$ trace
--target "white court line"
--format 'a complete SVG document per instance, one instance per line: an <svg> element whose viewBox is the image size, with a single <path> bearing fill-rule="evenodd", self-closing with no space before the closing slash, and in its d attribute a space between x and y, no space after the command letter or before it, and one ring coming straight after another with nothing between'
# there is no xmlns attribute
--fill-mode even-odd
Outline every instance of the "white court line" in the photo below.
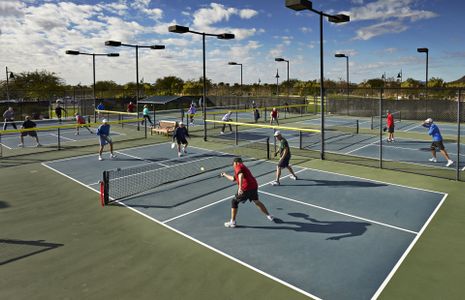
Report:
<svg viewBox="0 0 465 300"><path fill-rule="evenodd" d="M379 142L379 140L373 142L372 143L366 144L363 146L357 148L348 152L342 153L345 154L350 154L359 150L363 149Z"/></svg>
<svg viewBox="0 0 465 300"><path fill-rule="evenodd" d="M297 200L287 197L259 190L258 192L264 194L274 197L293 202L303 205L312 207L331 212L337 214L360 220L390 228L409 233L416 235L419 232L417 232L400 227L377 221L357 216L350 214L345 213L331 209Z"/></svg>
<svg viewBox="0 0 465 300"><path fill-rule="evenodd" d="M11 150L13 149L9 147L2 143L0 143L0 145L1 145L6 148L10 150Z"/></svg>
<svg viewBox="0 0 465 300"><path fill-rule="evenodd" d="M69 141L77 141L77 140L69 138L66 137L61 135L59 137L58 135L53 133L49 133L49 135L53 136L59 138L57 137L68 140Z"/></svg>
<svg viewBox="0 0 465 300"><path fill-rule="evenodd" d="M202 210L206 208L214 205L232 198L232 196L229 196L217 201L201 207L196 209L180 215L169 219L162 222L164 224L169 222L183 217L191 214L198 211ZM275 181L273 180L260 185L259 184L259 188L265 186ZM303 169L300 170L295 172L296 174L301 172L305 170ZM290 174L283 177L281 178L285 178L291 176L291 174Z"/></svg>
<svg viewBox="0 0 465 300"><path fill-rule="evenodd" d="M372 299L377 299L381 293L395 273L407 256L427 227L445 200L448 196L448 194L444 194L444 195L440 202L436 208L432 213L419 232L406 250L383 282L373 296Z"/></svg>
<svg viewBox="0 0 465 300"><path fill-rule="evenodd" d="M88 185L60 171L46 164L49 162L42 162L41 165L71 180L91 190L100 194L100 192L99 191L92 188Z"/></svg>
<svg viewBox="0 0 465 300"><path fill-rule="evenodd" d="M416 124L412 126L407 129L401 130L399 131L406 132L407 132L413 129L421 126L421 123L420 125Z"/></svg>
<svg viewBox="0 0 465 300"><path fill-rule="evenodd" d="M164 164L157 161L152 161L136 156L127 154L120 151L114 151L117 153L121 155L122 155L137 159L141 161L150 163L151 164L158 164L164 167L168 167L169 165Z"/></svg>
<svg viewBox="0 0 465 300"><path fill-rule="evenodd" d="M430 149L426 150L423 150L416 148L401 147L399 146L387 145L383 144L383 148L393 148L406 150L413 151L419 151L430 152ZM457 153L449 152L447 152L451 155L457 155ZM460 154L460 156L464 156L465 158L465 154ZM380 145L378 144L374 146L380 147Z"/></svg>

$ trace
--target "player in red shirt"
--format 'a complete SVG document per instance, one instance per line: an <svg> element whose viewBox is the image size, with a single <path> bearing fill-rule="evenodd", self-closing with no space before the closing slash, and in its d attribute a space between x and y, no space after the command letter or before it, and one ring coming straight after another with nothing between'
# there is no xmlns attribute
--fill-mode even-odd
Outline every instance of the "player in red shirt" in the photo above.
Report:
<svg viewBox="0 0 465 300"><path fill-rule="evenodd" d="M279 125L278 119L279 115L278 114L278 110L274 107L273 107L271 112L270 115L270 125L272 125L273 120L275 120L277 125Z"/></svg>
<svg viewBox="0 0 465 300"><path fill-rule="evenodd" d="M225 227L232 228L236 227L236 219L239 202L245 202L248 200L254 203L267 217L268 221L273 221L274 219L272 215L270 215L263 203L259 200L258 193L258 185L256 180L250 171L243 163L241 158L238 157L233 159L234 176L229 175L223 172L219 175L226 178L231 181L236 181L238 185L238 189L237 193L231 202L232 206L231 211L231 220L224 223Z"/></svg>
<svg viewBox="0 0 465 300"><path fill-rule="evenodd" d="M131 113L134 112L135 106L132 102L128 102L130 103L127 105L127 112Z"/></svg>
<svg viewBox="0 0 465 300"><path fill-rule="evenodd" d="M80 127L84 127L85 128L92 134L93 134L92 130L88 127L90 126L85 125L86 123L84 117L80 116L80 114L79 113L75 113L75 118L77 123L76 130L76 131L75 135L79 135L79 131Z"/></svg>
<svg viewBox="0 0 465 300"><path fill-rule="evenodd" d="M386 125L388 132L389 136L388 134L387 142L393 142L394 140L394 118L392 114L391 114L389 110L387 110Z"/></svg>

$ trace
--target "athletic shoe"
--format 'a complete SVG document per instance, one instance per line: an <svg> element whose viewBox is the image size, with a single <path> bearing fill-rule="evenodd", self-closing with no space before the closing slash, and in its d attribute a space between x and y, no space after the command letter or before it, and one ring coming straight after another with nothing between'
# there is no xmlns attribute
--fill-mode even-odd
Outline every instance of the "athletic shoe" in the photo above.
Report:
<svg viewBox="0 0 465 300"><path fill-rule="evenodd" d="M271 215L267 215L267 219L272 222L274 221L274 217Z"/></svg>
<svg viewBox="0 0 465 300"><path fill-rule="evenodd" d="M22 143L18 144L18 147L24 147L24 145L25 144Z"/></svg>
<svg viewBox="0 0 465 300"><path fill-rule="evenodd" d="M451 166L454 162L455 161L449 160L448 161L446 165L446 167L447 167Z"/></svg>
<svg viewBox="0 0 465 300"><path fill-rule="evenodd" d="M390 140L388 137L387 142L391 142L391 138Z"/></svg>
<svg viewBox="0 0 465 300"><path fill-rule="evenodd" d="M225 222L224 225L225 227L230 228L235 228L236 226L236 222L234 221L227 221L229 222Z"/></svg>
<svg viewBox="0 0 465 300"><path fill-rule="evenodd" d="M297 180L297 177L293 175L290 175L290 179L295 180Z"/></svg>
<svg viewBox="0 0 465 300"><path fill-rule="evenodd" d="M219 133L222 135L224 135L224 132L222 131Z"/></svg>
<svg viewBox="0 0 465 300"><path fill-rule="evenodd" d="M118 157L116 155L112 154L110 154L110 158L112 159Z"/></svg>
<svg viewBox="0 0 465 300"><path fill-rule="evenodd" d="M279 186L280 184L280 182L276 181L274 181L270 184L273 186Z"/></svg>
<svg viewBox="0 0 465 300"><path fill-rule="evenodd" d="M76 136L80 134L78 132L74 134L76 135Z"/></svg>
<svg viewBox="0 0 465 300"><path fill-rule="evenodd" d="M180 152L178 152L178 157L181 157L182 155L182 153Z"/></svg>
<svg viewBox="0 0 465 300"><path fill-rule="evenodd" d="M437 161L437 159L433 157L434 158L430 158L429 161L432 162L436 163Z"/></svg>
<svg viewBox="0 0 465 300"><path fill-rule="evenodd" d="M98 159L100 161L104 160L103 159L102 156L99 156Z"/></svg>
<svg viewBox="0 0 465 300"><path fill-rule="evenodd" d="M186 146L185 148L183 145L182 151L183 149L183 153L187 154Z"/></svg>
<svg viewBox="0 0 465 300"><path fill-rule="evenodd" d="M36 147L42 147L42 146L39 142L38 144L37 142Z"/></svg>

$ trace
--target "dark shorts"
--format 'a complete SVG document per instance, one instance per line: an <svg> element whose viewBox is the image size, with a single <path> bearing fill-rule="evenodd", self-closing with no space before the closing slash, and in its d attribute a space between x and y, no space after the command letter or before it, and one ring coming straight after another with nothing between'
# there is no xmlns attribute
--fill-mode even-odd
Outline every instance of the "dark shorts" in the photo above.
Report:
<svg viewBox="0 0 465 300"><path fill-rule="evenodd" d="M289 165L290 159L290 155L288 155L288 156L281 159L280 160L279 164L278 162L278 167L283 168L287 168Z"/></svg>
<svg viewBox="0 0 465 300"><path fill-rule="evenodd" d="M445 148L442 141L433 141L431 145L431 150L436 150L438 147L440 150L444 150Z"/></svg>
<svg viewBox="0 0 465 300"><path fill-rule="evenodd" d="M238 204L242 202L243 203L247 201L247 200L251 201L258 200L258 191L259 190L256 189L252 190L244 191L241 195L237 195L237 193L235 196L232 200L232 208L238 208Z"/></svg>
<svg viewBox="0 0 465 300"><path fill-rule="evenodd" d="M187 138L176 138L177 144L180 144L187 145L188 143L186 139Z"/></svg>
<svg viewBox="0 0 465 300"><path fill-rule="evenodd" d="M390 126L389 128L388 126L388 132L390 133L394 133L394 126Z"/></svg>
<svg viewBox="0 0 465 300"><path fill-rule="evenodd" d="M21 136L23 137L28 135L32 137L37 137L37 135L36 131L28 131L26 132L21 132Z"/></svg>

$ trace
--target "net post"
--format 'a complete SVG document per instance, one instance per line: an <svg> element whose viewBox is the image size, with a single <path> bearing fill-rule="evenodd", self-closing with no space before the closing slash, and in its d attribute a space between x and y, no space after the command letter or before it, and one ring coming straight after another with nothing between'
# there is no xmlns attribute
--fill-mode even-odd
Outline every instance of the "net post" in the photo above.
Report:
<svg viewBox="0 0 465 300"><path fill-rule="evenodd" d="M147 120L145 123L144 121L144 138L147 139L147 122L148 124Z"/></svg>
<svg viewBox="0 0 465 300"><path fill-rule="evenodd" d="M356 123L356 134L359 134L359 121L357 118Z"/></svg>
<svg viewBox="0 0 465 300"><path fill-rule="evenodd" d="M264 109L264 121L267 122L267 107L265 104Z"/></svg>
<svg viewBox="0 0 465 300"><path fill-rule="evenodd" d="M267 159L268 160L270 160L271 159L270 154L270 144L269 139L271 138L267 137L266 142Z"/></svg>
<svg viewBox="0 0 465 300"><path fill-rule="evenodd" d="M238 133L238 128L239 128L237 124L235 126L235 144L238 145L238 138L239 140ZM235 116L236 122L238 122L238 113L236 109Z"/></svg>
<svg viewBox="0 0 465 300"><path fill-rule="evenodd" d="M303 135L302 131L299 131L299 149L303 149Z"/></svg>
<svg viewBox="0 0 465 300"><path fill-rule="evenodd" d="M60 140L60 128L57 128L57 149L59 150L61 149Z"/></svg>
<svg viewBox="0 0 465 300"><path fill-rule="evenodd" d="M374 128L373 124L374 122L374 116L371 116L371 122L370 129L373 130Z"/></svg>
<svg viewBox="0 0 465 300"><path fill-rule="evenodd" d="M274 129L273 127L273 134L274 148L274 154L276 154L277 148L276 140L276 136L274 135L276 131L275 127Z"/></svg>
<svg viewBox="0 0 465 300"><path fill-rule="evenodd" d="M0 134L0 157L3 157L3 143L2 145L1 140L2 134Z"/></svg>
<svg viewBox="0 0 465 300"><path fill-rule="evenodd" d="M103 171L103 178L102 185L103 183L103 188L101 191L102 194L103 192L103 203L104 205L108 205L109 203L109 172L107 171Z"/></svg>

